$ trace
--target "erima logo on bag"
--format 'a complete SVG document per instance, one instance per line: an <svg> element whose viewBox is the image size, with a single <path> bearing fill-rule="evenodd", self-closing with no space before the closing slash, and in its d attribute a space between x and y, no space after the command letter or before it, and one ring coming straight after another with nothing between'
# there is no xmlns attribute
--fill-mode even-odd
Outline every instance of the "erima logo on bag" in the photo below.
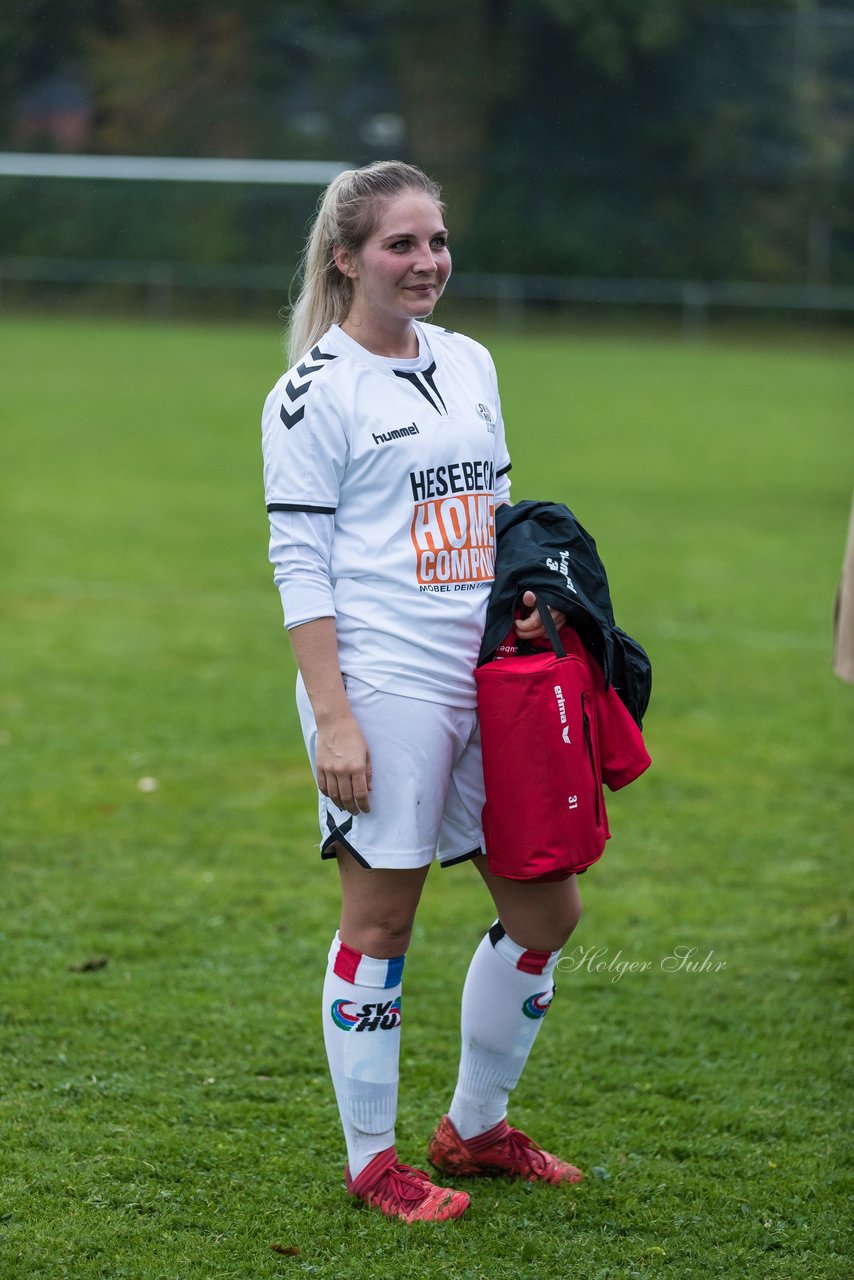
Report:
<svg viewBox="0 0 854 1280"><path fill-rule="evenodd" d="M566 705L561 686L557 685L554 688L560 719L560 722L563 727L562 734L562 738L565 743L571 744L571 740L569 734L569 726L567 722Z"/></svg>
<svg viewBox="0 0 854 1280"><path fill-rule="evenodd" d="M330 1010L333 1021L341 1029L347 1031L363 1031L390 1030L400 1025L402 1020L401 1007L401 998L399 997L387 1002L365 1003L358 1007L355 1002L340 999L333 1002Z"/></svg>

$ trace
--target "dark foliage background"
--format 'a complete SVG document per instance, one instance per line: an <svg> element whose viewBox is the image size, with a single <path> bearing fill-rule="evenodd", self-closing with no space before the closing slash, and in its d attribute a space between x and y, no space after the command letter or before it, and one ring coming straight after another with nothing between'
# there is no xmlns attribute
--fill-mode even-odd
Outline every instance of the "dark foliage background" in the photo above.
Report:
<svg viewBox="0 0 854 1280"><path fill-rule="evenodd" d="M854 279L854 5L767 0L752 5L694 0L478 0L392 0L370 5L302 0L76 0L24 0L0 12L0 146L8 149L133 154L333 159L356 163L394 154L419 162L443 182L451 205L457 266L473 270L844 284ZM0 240L6 253L292 266L317 193L309 188L220 187L0 179Z"/></svg>

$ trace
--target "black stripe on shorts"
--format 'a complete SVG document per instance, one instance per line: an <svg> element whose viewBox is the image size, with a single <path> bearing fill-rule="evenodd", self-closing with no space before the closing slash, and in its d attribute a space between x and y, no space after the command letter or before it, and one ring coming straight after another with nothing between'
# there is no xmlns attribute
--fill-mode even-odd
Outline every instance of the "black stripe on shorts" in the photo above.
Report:
<svg viewBox="0 0 854 1280"><path fill-rule="evenodd" d="M482 855L483 851L480 846L468 852L440 862L441 867L449 867L475 858Z"/></svg>
<svg viewBox="0 0 854 1280"><path fill-rule="evenodd" d="M335 857L334 845L339 844L361 865L368 869L372 869L370 865L346 838L352 828L353 820L353 815L340 825L335 823L327 809L327 824L330 833L321 845L321 859L331 859Z"/></svg>

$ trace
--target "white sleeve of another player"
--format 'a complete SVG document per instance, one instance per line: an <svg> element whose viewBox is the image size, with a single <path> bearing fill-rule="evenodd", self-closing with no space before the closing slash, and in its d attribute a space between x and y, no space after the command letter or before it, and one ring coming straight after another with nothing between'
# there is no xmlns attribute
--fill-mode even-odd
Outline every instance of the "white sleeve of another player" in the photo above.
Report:
<svg viewBox="0 0 854 1280"><path fill-rule="evenodd" d="M274 580L280 592L286 628L290 629L320 617L335 616L330 566L334 519L333 515L299 511L270 511L270 542L269 557L274 567Z"/></svg>

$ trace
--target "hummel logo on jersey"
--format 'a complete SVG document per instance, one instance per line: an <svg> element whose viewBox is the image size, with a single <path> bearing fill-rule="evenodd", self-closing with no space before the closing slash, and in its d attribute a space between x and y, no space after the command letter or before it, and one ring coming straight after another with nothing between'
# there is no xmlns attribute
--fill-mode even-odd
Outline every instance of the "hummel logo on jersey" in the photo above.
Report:
<svg viewBox="0 0 854 1280"><path fill-rule="evenodd" d="M311 384L311 375L323 368L323 362L338 358L333 354L324 353L315 345L301 364L296 367L295 375L308 380L301 383L295 382L294 377L290 378L285 387L285 394L292 405L297 405L298 400L308 392ZM280 417L285 427L289 430L304 417L305 409L304 405L299 405L291 412L283 402L280 409ZM309 365L309 357L316 363Z"/></svg>
<svg viewBox="0 0 854 1280"><path fill-rule="evenodd" d="M354 1030L358 1032L394 1029L401 1024L401 997L385 1002L373 1002L365 1003L358 1007L355 1002L341 999L333 1001L330 1011L333 1020L340 1029L349 1031Z"/></svg>
<svg viewBox="0 0 854 1280"><path fill-rule="evenodd" d="M377 445L389 442L420 433L416 423L412 422L410 426L399 429L394 429L388 432L372 433L373 440Z"/></svg>

